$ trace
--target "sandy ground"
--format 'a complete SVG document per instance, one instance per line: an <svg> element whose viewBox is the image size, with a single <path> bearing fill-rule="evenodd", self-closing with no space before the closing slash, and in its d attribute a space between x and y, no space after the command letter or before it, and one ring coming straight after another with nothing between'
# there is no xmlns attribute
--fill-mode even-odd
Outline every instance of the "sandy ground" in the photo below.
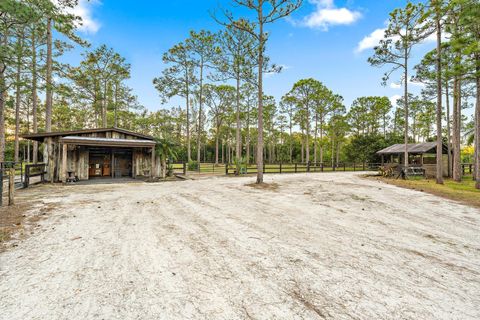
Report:
<svg viewBox="0 0 480 320"><path fill-rule="evenodd" d="M480 211L426 194L360 178L351 172L326 174L268 175L266 181L278 183L276 188L262 190L246 186L253 178L218 178L203 180L146 184L39 187L24 191L21 198L35 200L47 193L44 203L56 205L26 239L19 240L0 256L0 319L332 319L480 319ZM42 210L38 203L34 210Z"/></svg>

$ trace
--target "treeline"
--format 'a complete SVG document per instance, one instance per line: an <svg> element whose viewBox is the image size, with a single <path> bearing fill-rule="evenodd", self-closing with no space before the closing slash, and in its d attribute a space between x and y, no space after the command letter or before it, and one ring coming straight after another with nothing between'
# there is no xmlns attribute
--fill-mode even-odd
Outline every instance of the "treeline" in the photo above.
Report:
<svg viewBox="0 0 480 320"><path fill-rule="evenodd" d="M453 150L453 178L460 181L461 144L474 144L473 160L479 168L480 48L480 5L478 0L432 0L408 4L391 12L384 36L368 61L372 66L386 68L384 84L400 72L404 93L394 107L387 97L361 97L346 107L343 98L316 79L299 79L279 101L263 90L263 74L281 72L282 67L273 63L267 55L268 39L265 28L295 11L302 5L301 0L231 0L238 6L244 7L245 16L237 16L227 9L216 14L214 18L221 26L220 31L199 30L191 31L187 38L173 46L163 56L165 69L152 81L163 103L168 103L174 96L183 100L183 105L151 112L139 104L136 97L125 82L130 76L130 65L117 53L104 45L92 50L75 32L81 21L69 13L76 1L6 0L0 4L1 33L0 68L1 111L0 121L7 121L1 128L0 157L17 160L20 156L35 161L38 153L35 146L21 145L18 137L21 133L94 127L116 126L156 136L173 145L179 160L190 161L233 162L241 158L261 166L263 161L276 162L302 161L337 163L346 161L377 162L375 152L389 144L429 141L448 144ZM73 44L87 48L78 67L59 63L62 56ZM426 54L417 66L412 66L413 50L416 45L432 38L437 42L436 48ZM421 94L413 95L409 85L413 82L422 83ZM465 109L475 107L474 118L465 117ZM477 169L476 178L480 189L480 174ZM261 182L263 178L260 172L257 181Z"/></svg>

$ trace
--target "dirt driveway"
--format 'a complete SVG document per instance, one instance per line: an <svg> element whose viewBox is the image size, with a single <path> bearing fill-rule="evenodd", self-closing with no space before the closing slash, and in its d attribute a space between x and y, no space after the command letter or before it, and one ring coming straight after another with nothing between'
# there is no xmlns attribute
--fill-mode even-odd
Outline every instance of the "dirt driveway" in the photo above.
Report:
<svg viewBox="0 0 480 320"><path fill-rule="evenodd" d="M326 174L270 175L265 178L279 184L265 191L247 186L254 178L219 178L196 181L63 187L42 187L24 191L21 197L34 199L49 193L46 202L57 205L35 229L33 234L0 254L0 319L345 319L480 319L480 211L426 194L360 178L351 172Z"/></svg>

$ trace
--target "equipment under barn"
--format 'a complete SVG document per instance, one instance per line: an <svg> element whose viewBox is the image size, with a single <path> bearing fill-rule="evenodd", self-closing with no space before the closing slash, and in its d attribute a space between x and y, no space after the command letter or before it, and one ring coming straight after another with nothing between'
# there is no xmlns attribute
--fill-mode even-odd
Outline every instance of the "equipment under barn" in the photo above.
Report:
<svg viewBox="0 0 480 320"><path fill-rule="evenodd" d="M23 138L37 141L46 144L51 143L53 147L50 153L45 146L43 156L47 169L46 179L50 181L66 181L75 179L84 180L95 178L113 178L128 177L135 178L139 176L151 177L160 175L160 159L155 153L155 147L156 143L153 137L118 128L104 128L100 129L89 129L24 135Z"/></svg>
<svg viewBox="0 0 480 320"><path fill-rule="evenodd" d="M426 142L424 143L407 144L407 149L409 156L408 162L410 166L415 167L417 166L423 168L426 176L436 176L436 142ZM403 165L404 161L405 144L395 144L377 152L376 153L381 156L382 166L386 164L396 164ZM442 149L443 175L448 176L449 161L448 158L448 147L444 144Z"/></svg>

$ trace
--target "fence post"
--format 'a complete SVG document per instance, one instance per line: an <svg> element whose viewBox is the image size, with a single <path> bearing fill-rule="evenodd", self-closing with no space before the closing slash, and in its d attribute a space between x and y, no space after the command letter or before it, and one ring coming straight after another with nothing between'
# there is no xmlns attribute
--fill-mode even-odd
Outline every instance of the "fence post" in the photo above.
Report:
<svg viewBox="0 0 480 320"><path fill-rule="evenodd" d="M228 175L228 170L229 172L228 167L228 163L225 163L225 174Z"/></svg>
<svg viewBox="0 0 480 320"><path fill-rule="evenodd" d="M15 180L15 169L13 166L11 169L10 167L9 182L9 202L8 204L9 206L14 205L14 198Z"/></svg>
<svg viewBox="0 0 480 320"><path fill-rule="evenodd" d="M213 173L215 173L215 163L212 163Z"/></svg>
<svg viewBox="0 0 480 320"><path fill-rule="evenodd" d="M311 162L307 161L307 172L310 172L310 163Z"/></svg>
<svg viewBox="0 0 480 320"><path fill-rule="evenodd" d="M297 165L299 164L295 163L295 173L297 173Z"/></svg>
<svg viewBox="0 0 480 320"><path fill-rule="evenodd" d="M282 164L280 161L279 167L280 175L282 172Z"/></svg>
<svg viewBox="0 0 480 320"><path fill-rule="evenodd" d="M343 164L344 172L346 171L346 164L345 163Z"/></svg>
<svg viewBox="0 0 480 320"><path fill-rule="evenodd" d="M201 167L200 169L201 165L201 162L197 162L198 165L197 168L199 174L201 171Z"/></svg>
<svg viewBox="0 0 480 320"><path fill-rule="evenodd" d="M365 171L365 162L363 162L363 171Z"/></svg>
<svg viewBox="0 0 480 320"><path fill-rule="evenodd" d="M266 166L265 161L263 161L263 173L265 173L265 168Z"/></svg>
<svg viewBox="0 0 480 320"><path fill-rule="evenodd" d="M21 171L20 169L21 173L20 171L21 175L20 173L21 181L22 183L23 181L23 161L21 161L20 163Z"/></svg>
<svg viewBox="0 0 480 320"><path fill-rule="evenodd" d="M187 166L186 162L183 162L183 174L186 175L187 170Z"/></svg>
<svg viewBox="0 0 480 320"><path fill-rule="evenodd" d="M30 167L31 166L27 165L25 167L25 172L24 183L23 181L24 185L24 188L28 188L29 184Z"/></svg>
<svg viewBox="0 0 480 320"><path fill-rule="evenodd" d="M353 163L353 168L355 172L356 170L356 166L354 161Z"/></svg>

